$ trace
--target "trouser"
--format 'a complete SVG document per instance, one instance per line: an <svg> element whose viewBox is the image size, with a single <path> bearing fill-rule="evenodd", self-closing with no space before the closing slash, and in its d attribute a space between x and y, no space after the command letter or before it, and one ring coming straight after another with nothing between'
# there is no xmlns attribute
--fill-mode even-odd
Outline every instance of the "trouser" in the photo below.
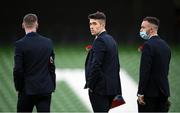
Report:
<svg viewBox="0 0 180 113"><path fill-rule="evenodd" d="M110 110L113 98L116 96L113 95L109 95L111 96L107 95L102 95L96 94L92 92L89 91L89 98L94 112L108 112Z"/></svg>
<svg viewBox="0 0 180 113"><path fill-rule="evenodd" d="M27 95L24 93L19 93L18 96L17 108L17 112L32 112L34 107L35 106L36 106L37 112L50 112L51 96L51 94L35 95Z"/></svg>
<svg viewBox="0 0 180 113"><path fill-rule="evenodd" d="M144 99L145 103L145 105L140 105L137 101L138 105L138 112L160 112L167 113L169 111L170 105L170 101L169 103L168 98L162 98L164 97L156 98L145 97Z"/></svg>

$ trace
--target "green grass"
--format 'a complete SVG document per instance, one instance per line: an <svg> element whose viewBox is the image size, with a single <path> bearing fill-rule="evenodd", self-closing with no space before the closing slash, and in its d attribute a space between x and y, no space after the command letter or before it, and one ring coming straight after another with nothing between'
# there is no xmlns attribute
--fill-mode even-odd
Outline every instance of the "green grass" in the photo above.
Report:
<svg viewBox="0 0 180 113"><path fill-rule="evenodd" d="M1 94L0 101L0 111L15 111L17 98L16 93L14 87L12 75L13 63L13 48L11 47L2 47L4 48L0 48L0 53L1 53L0 57L1 61L0 66L0 96ZM87 53L84 47L87 45L83 44L75 45L68 46L70 45L61 45L61 44L55 46L56 60L55 58L56 67L59 68L84 68L84 65ZM69 86L68 84L63 81L58 83L57 89L55 93L53 94L52 103L52 111L84 111L88 111L87 109L80 100L80 99L73 91ZM177 86L180 86L180 81L179 83L180 77L180 68L179 70L180 64L180 59L179 61L180 55L180 46L171 46L172 52L172 57L170 67L169 75L169 79L171 91L171 95L170 99L172 103L172 105L170 111L175 112L179 112L180 110L180 88ZM120 61L121 67L124 68L135 81L138 82L139 76L139 65L141 53L137 51L137 46L124 45L119 47ZM74 102L72 100L75 98Z"/></svg>
<svg viewBox="0 0 180 113"><path fill-rule="evenodd" d="M180 89L179 85L180 87L180 81L179 83L180 77L180 59L179 61L180 55L180 47L173 47L172 50L172 57L170 67L169 76L170 80L169 78L171 95L170 99L172 104L171 109L171 111L175 111L178 112L176 111L180 112Z"/></svg>
<svg viewBox="0 0 180 113"><path fill-rule="evenodd" d="M57 68L84 68L85 60L87 53L87 52L84 47L86 46L81 44L79 45L73 45L69 46L65 45L57 45L55 46L55 50L54 50L56 54L55 59L55 61Z"/></svg>
<svg viewBox="0 0 180 113"><path fill-rule="evenodd" d="M139 78L138 73L139 75L139 70L140 58L141 54L138 50L138 48L137 50L138 46L133 46L135 47L129 46L131 47L127 46L122 46L124 47L119 47L119 54L120 64L121 68L125 69L128 73L134 80L138 81Z"/></svg>
<svg viewBox="0 0 180 113"><path fill-rule="evenodd" d="M66 111L71 112L89 112L87 108L81 101L80 97L78 97L68 84L64 81L59 81L61 82L58 82L57 86L58 87L56 88L60 90L56 90L56 91L53 96L52 101L52 112L68 112Z"/></svg>

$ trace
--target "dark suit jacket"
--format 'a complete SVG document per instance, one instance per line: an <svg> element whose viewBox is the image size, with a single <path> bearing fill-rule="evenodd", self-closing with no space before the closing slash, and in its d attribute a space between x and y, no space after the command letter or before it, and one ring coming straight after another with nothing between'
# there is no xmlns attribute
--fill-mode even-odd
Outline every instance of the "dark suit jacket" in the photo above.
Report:
<svg viewBox="0 0 180 113"><path fill-rule="evenodd" d="M86 60L85 67L85 73L86 81L85 88L90 88L95 93L97 93L103 95L112 95L121 94L121 86L119 73L120 69L118 54L118 48L116 43L112 36L108 35L107 32L102 32L94 41L92 46L93 46L91 50L89 52Z"/></svg>
<svg viewBox="0 0 180 113"><path fill-rule="evenodd" d="M33 32L26 34L21 40L16 41L15 46L14 67L13 74L15 86L16 90L20 92L24 92L29 95L42 94L47 94L53 92L55 89L56 84L55 79L56 78L55 71L54 58L53 45L51 40L42 36L37 33Z"/></svg>
<svg viewBox="0 0 180 113"><path fill-rule="evenodd" d="M144 43L144 46L142 52L140 67L140 77L138 90L138 94L144 94L145 97L160 97L162 96L167 97L170 95L168 79L169 66L171 57L171 51L169 47L166 42L159 38L161 37L157 36L152 36L148 41Z"/></svg>

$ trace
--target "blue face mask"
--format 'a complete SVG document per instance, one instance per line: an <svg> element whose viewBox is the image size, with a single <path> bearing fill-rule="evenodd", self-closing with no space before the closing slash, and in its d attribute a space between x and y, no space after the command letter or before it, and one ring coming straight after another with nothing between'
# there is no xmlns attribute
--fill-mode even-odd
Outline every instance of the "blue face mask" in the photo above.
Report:
<svg viewBox="0 0 180 113"><path fill-rule="evenodd" d="M146 39L144 40L148 40L150 38L145 31L141 31L140 34L141 38Z"/></svg>

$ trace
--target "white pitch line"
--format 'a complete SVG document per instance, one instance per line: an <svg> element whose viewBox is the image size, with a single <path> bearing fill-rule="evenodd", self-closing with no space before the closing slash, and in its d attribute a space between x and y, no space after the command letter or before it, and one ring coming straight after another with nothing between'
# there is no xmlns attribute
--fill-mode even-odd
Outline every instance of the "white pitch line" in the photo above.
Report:
<svg viewBox="0 0 180 113"><path fill-rule="evenodd" d="M85 79L85 73L83 69L56 69L56 77L57 81L63 80L67 82L75 93L81 98L82 102L86 105L88 109L92 112L92 110L88 95L88 91L84 89ZM111 113L118 113L122 112L131 113L137 113L137 105L136 101L137 99L136 92L137 94L137 85L127 73L125 70L121 69L120 72L121 81L122 93L124 98L126 102L127 103L123 105L112 109L108 112Z"/></svg>
<svg viewBox="0 0 180 113"><path fill-rule="evenodd" d="M80 97L82 102L83 102L90 111L92 111L91 105L89 101L88 93L85 89L84 91L85 79L84 71L81 69L56 69L56 80L58 81L63 80L67 82L70 86L71 88L74 92L74 93Z"/></svg>

